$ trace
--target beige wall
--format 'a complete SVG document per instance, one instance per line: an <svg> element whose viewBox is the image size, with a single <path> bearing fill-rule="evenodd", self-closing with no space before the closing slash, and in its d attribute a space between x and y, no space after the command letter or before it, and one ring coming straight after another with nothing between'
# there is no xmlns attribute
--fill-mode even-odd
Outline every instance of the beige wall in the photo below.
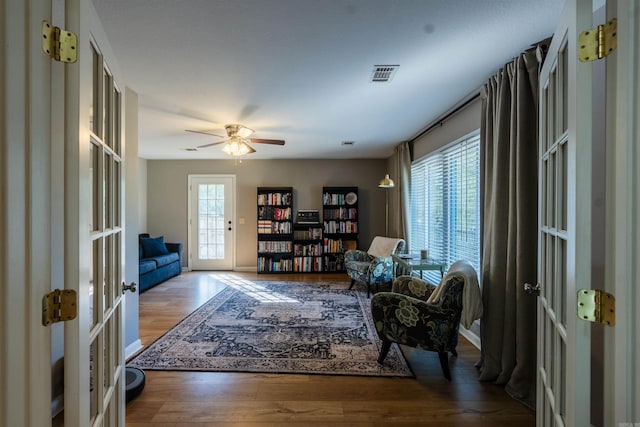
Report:
<svg viewBox="0 0 640 427"><path fill-rule="evenodd" d="M478 97L461 110L416 140L414 144L414 160L418 160L434 151L447 145L474 131L480 129L481 119L481 98Z"/></svg>
<svg viewBox="0 0 640 427"><path fill-rule="evenodd" d="M187 182L189 174L235 174L236 181L236 269L255 269L257 253L256 190L258 186L290 186L294 188L294 209L322 209L322 186L359 186L360 232L360 247L366 249L374 235L384 234L384 220L385 198L384 191L376 187L386 172L386 159L362 160L243 160L241 163L231 160L147 160L147 231L153 236L164 235L167 242L183 242L185 249L183 266L187 266L187 205L188 199ZM238 224L238 218L245 218L245 225Z"/></svg>

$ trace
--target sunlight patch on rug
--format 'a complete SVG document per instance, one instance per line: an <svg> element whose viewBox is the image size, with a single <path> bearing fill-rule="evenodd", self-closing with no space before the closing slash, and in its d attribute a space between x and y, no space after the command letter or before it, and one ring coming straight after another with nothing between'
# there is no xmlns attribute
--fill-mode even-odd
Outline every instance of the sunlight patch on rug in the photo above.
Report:
<svg viewBox="0 0 640 427"><path fill-rule="evenodd" d="M151 370L172 370L356 375L413 377L412 373L398 347L393 345L382 367L376 362L381 343L376 334L370 311L370 301L364 292L346 289L345 283L304 283L285 281L254 281L230 277L222 279L227 287L128 362L127 366Z"/></svg>

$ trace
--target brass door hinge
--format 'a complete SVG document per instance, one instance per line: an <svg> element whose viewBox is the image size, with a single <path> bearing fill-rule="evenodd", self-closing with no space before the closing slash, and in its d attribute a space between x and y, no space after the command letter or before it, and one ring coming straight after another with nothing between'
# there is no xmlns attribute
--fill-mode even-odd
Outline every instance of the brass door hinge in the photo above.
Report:
<svg viewBox="0 0 640 427"><path fill-rule="evenodd" d="M577 306L577 316L581 319L610 326L615 326L615 297L609 293L599 290L589 290L583 289L578 291Z"/></svg>
<svg viewBox="0 0 640 427"><path fill-rule="evenodd" d="M77 315L77 293L73 290L61 290L57 289L43 296L42 305L42 322L45 327L53 323L75 319Z"/></svg>
<svg viewBox="0 0 640 427"><path fill-rule="evenodd" d="M587 62L597 60L607 56L611 52L617 48L617 19L614 18L605 24L582 32L579 37L579 59L583 62Z"/></svg>
<svg viewBox="0 0 640 427"><path fill-rule="evenodd" d="M74 63L77 59L77 37L74 33L52 26L46 21L42 21L42 48L45 53L52 58L58 61L69 63Z"/></svg>

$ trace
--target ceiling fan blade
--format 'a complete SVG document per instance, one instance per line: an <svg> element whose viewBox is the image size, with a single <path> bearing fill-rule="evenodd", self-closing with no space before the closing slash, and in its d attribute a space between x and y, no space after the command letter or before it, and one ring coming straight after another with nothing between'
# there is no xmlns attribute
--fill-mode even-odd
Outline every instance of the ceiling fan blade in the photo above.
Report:
<svg viewBox="0 0 640 427"><path fill-rule="evenodd" d="M254 143L259 143L277 145L285 145L285 141L284 140L264 139L250 138L249 140Z"/></svg>
<svg viewBox="0 0 640 427"><path fill-rule="evenodd" d="M226 136L223 136L219 135L204 131L199 131L186 129L185 131L193 133L204 134L204 135L213 136L221 138L226 138Z"/></svg>
<svg viewBox="0 0 640 427"><path fill-rule="evenodd" d="M227 142L225 141L219 141L217 142L211 143L199 146L196 147L198 148L204 148L221 144Z"/></svg>

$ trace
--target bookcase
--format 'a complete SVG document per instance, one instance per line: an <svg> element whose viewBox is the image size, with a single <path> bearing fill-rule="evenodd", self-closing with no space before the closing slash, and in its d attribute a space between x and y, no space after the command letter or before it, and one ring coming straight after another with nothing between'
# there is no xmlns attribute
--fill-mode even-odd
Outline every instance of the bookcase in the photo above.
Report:
<svg viewBox="0 0 640 427"><path fill-rule="evenodd" d="M323 187L323 267L325 272L331 272L344 271L344 252L351 249L356 249L358 245L358 187Z"/></svg>
<svg viewBox="0 0 640 427"><path fill-rule="evenodd" d="M257 269L258 273L293 272L293 223L292 219L293 197L293 187L257 187L257 220L258 246Z"/></svg>
<svg viewBox="0 0 640 427"><path fill-rule="evenodd" d="M293 249L293 272L322 272L323 248L323 231L322 224L294 224Z"/></svg>

